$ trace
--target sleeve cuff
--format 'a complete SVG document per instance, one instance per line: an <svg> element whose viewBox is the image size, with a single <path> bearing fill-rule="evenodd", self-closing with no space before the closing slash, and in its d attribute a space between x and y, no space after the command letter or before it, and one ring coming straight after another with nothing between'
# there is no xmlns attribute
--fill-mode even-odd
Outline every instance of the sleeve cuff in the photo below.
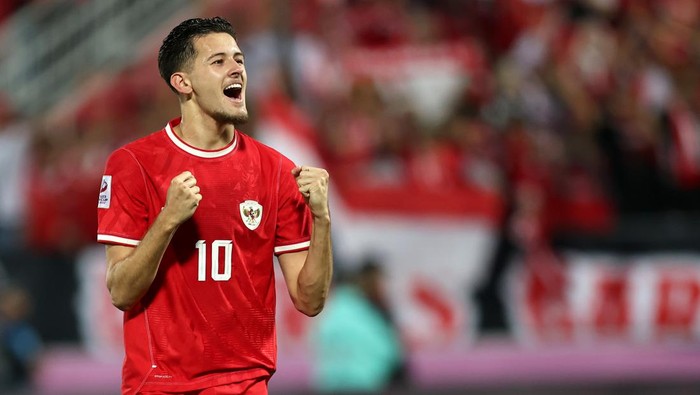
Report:
<svg viewBox="0 0 700 395"><path fill-rule="evenodd" d="M104 244L113 244L129 246L137 246L140 242L140 240L131 239L127 238L109 235L101 234L97 234L97 241Z"/></svg>
<svg viewBox="0 0 700 395"><path fill-rule="evenodd" d="M284 253L295 252L299 251L306 250L310 247L310 241L306 241L304 242L287 245L281 246L275 246L274 251L275 255L279 255Z"/></svg>

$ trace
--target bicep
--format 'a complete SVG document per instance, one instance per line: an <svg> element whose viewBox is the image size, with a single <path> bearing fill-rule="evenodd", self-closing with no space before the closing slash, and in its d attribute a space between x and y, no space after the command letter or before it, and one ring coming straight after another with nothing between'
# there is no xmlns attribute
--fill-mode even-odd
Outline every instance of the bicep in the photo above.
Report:
<svg viewBox="0 0 700 395"><path fill-rule="evenodd" d="M278 256L279 263L291 298L295 302L297 295L297 283L300 271L301 271L305 263L308 252L307 250L282 254Z"/></svg>

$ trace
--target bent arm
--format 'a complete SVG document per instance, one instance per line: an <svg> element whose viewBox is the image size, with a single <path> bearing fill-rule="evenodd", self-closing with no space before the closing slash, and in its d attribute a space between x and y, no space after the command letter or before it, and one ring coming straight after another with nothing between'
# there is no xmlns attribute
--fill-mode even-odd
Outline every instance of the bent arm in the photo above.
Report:
<svg viewBox="0 0 700 395"><path fill-rule="evenodd" d="M283 254L279 256L280 265L292 300L297 310L308 316L315 316L321 312L329 293L333 270L333 261L331 244L330 217L314 217L310 248L306 251Z"/></svg>
<svg viewBox="0 0 700 395"><path fill-rule="evenodd" d="M113 305L123 311L129 310L140 300L150 287L156 276L160 262L167 247L178 226L178 224L169 219L161 213L151 227L137 247L131 247L112 245L106 247L107 265L106 282Z"/></svg>
<svg viewBox="0 0 700 395"><path fill-rule="evenodd" d="M173 178L167 193L165 205L137 247L108 246L106 250L108 269L107 267L106 282L114 305L121 310L125 311L133 307L145 294L154 280L164 253L179 225L192 216L202 198L194 177L191 172L186 171Z"/></svg>

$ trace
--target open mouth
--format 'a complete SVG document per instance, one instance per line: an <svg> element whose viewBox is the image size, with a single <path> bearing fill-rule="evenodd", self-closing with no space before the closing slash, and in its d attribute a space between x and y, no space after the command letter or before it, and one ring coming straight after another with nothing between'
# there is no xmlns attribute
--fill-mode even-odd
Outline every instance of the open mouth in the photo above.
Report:
<svg viewBox="0 0 700 395"><path fill-rule="evenodd" d="M228 86L224 89L224 95L230 98L237 100L241 100L242 98L242 84L238 83L235 83Z"/></svg>

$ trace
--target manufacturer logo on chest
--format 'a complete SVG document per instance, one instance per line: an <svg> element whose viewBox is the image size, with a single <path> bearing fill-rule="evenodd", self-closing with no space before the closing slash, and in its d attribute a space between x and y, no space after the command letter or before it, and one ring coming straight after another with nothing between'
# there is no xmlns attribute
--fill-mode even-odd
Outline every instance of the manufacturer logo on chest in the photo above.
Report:
<svg viewBox="0 0 700 395"><path fill-rule="evenodd" d="M251 230L255 230L260 224L263 212L263 208L257 201L251 200L247 200L239 204L241 217L246 227Z"/></svg>

